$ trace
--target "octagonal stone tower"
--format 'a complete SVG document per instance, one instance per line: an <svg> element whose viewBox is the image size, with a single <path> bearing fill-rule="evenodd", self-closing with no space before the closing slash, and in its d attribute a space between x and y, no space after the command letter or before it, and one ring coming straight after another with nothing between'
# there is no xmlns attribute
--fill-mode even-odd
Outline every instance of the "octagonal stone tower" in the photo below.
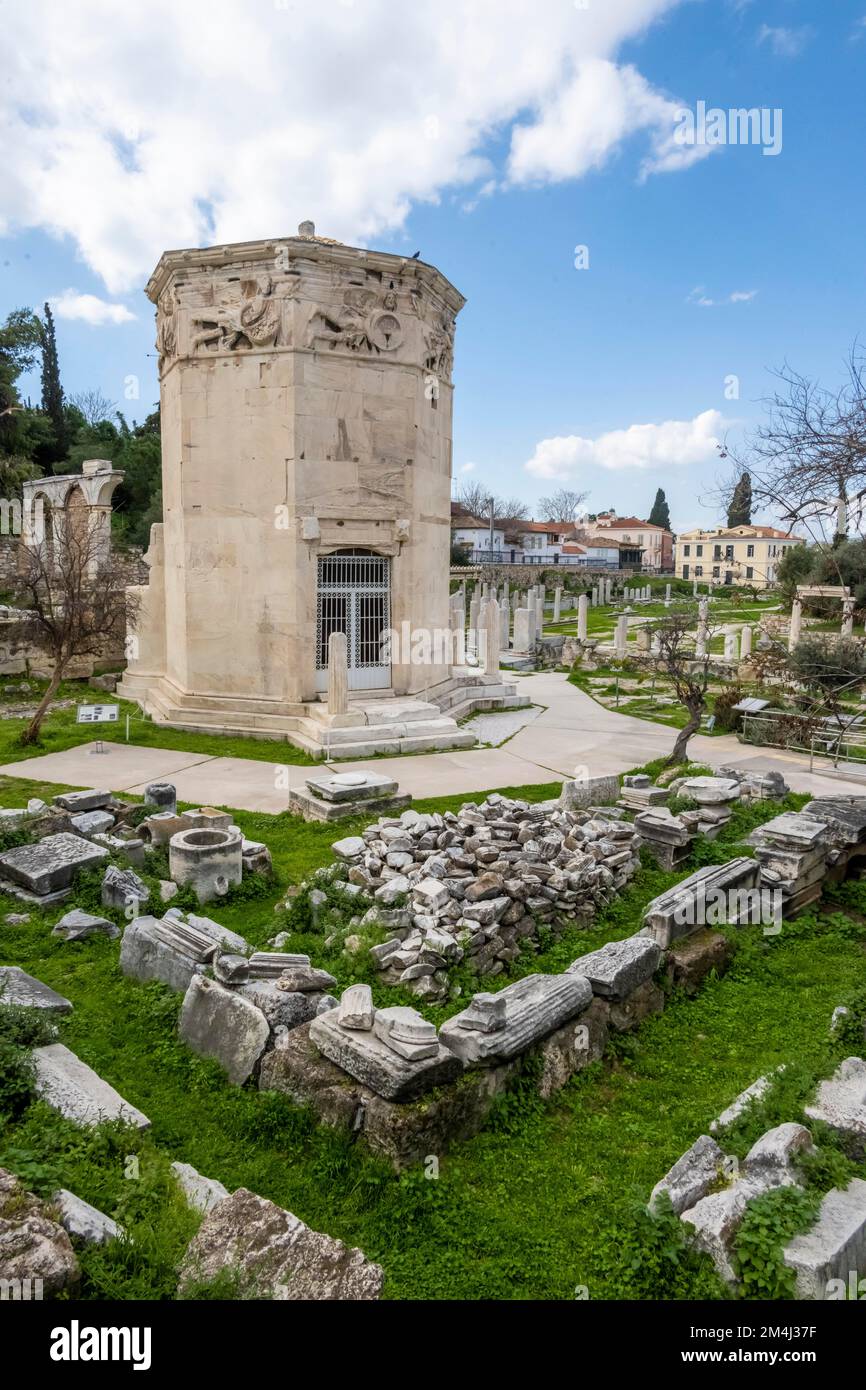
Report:
<svg viewBox="0 0 866 1390"><path fill-rule="evenodd" d="M187 728L221 728L289 739L311 749L343 742L346 756L376 747L406 746L400 722L415 724L413 746L466 746L472 739L419 694L454 685L449 663L414 665L401 647L382 655L381 632L402 628L448 631L452 370L455 321L465 299L436 269L415 259L349 247L316 235L312 223L302 223L296 238L164 253L146 288L156 306L161 392L164 524L153 527L147 560L150 571L121 693L138 701L159 720ZM333 630L347 634L349 703L346 713L330 714L320 698L327 687L328 639ZM361 725L393 730L377 739Z"/></svg>

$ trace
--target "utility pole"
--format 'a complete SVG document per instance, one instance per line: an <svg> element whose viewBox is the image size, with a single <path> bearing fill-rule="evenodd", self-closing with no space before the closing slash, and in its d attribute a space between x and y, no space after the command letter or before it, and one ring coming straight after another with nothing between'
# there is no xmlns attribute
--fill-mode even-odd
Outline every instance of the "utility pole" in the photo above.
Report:
<svg viewBox="0 0 866 1390"><path fill-rule="evenodd" d="M489 535L489 540L490 562L493 563L494 537L494 515L495 499L491 496L488 500L490 512Z"/></svg>

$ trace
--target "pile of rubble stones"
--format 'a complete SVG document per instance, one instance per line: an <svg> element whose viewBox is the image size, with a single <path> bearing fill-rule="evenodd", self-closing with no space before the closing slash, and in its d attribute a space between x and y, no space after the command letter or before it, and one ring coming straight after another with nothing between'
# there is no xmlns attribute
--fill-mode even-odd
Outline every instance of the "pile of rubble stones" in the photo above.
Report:
<svg viewBox="0 0 866 1390"><path fill-rule="evenodd" d="M541 929L557 935L572 922L588 925L597 909L628 883L639 864L637 833L618 808L602 807L568 810L558 800L532 804L494 794L482 804L468 803L457 812L422 814L410 810L395 818L382 818L359 835L336 842L333 847L346 869L349 884L374 899L360 925L385 927L391 936L370 950L386 984L405 984L417 998L435 1000L448 996L450 967L462 962L481 977L500 974L519 956L522 942L537 949Z"/></svg>

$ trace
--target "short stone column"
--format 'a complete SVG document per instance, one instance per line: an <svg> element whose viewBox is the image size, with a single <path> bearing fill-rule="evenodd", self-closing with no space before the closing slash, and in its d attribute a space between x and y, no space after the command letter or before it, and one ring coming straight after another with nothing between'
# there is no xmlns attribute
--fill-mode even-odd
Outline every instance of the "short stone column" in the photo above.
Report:
<svg viewBox="0 0 866 1390"><path fill-rule="evenodd" d="M557 586L554 591L553 610L553 623L560 623L562 602L562 586Z"/></svg>
<svg viewBox="0 0 866 1390"><path fill-rule="evenodd" d="M670 583L667 583L665 589L665 602L668 603L671 601L671 589L672 587Z"/></svg>
<svg viewBox="0 0 866 1390"><path fill-rule="evenodd" d="M752 646L753 631L752 627L747 625L742 628L740 636L740 657L741 661L746 661L751 656Z"/></svg>
<svg viewBox="0 0 866 1390"><path fill-rule="evenodd" d="M737 641L736 634L732 633L725 634L724 645L724 656L727 661L734 661L737 659Z"/></svg>
<svg viewBox="0 0 866 1390"><path fill-rule="evenodd" d="M588 608L587 595L584 593L579 596L578 601L577 635L579 640L583 642L587 641L588 631Z"/></svg>
<svg viewBox="0 0 866 1390"><path fill-rule="evenodd" d="M328 712L332 715L342 715L348 712L348 686L347 641L346 633L332 632L328 639Z"/></svg>
<svg viewBox="0 0 866 1390"><path fill-rule="evenodd" d="M693 596L697 598L698 592L698 583L696 579L693 582Z"/></svg>
<svg viewBox="0 0 866 1390"><path fill-rule="evenodd" d="M638 651L642 653L648 653L650 646L650 635L649 630L645 627L640 627L637 632L636 637L636 643Z"/></svg>
<svg viewBox="0 0 866 1390"><path fill-rule="evenodd" d="M854 611L854 601L853 597L849 597L843 600L843 616L841 630L841 637L850 637L853 633Z"/></svg>
<svg viewBox="0 0 866 1390"><path fill-rule="evenodd" d="M513 641L513 650L518 653L530 653L534 647L534 628L532 611L528 608L520 607L515 611L514 618Z"/></svg>
<svg viewBox="0 0 866 1390"><path fill-rule="evenodd" d="M486 604L484 610L483 632L484 636L483 647L483 664L485 673L489 675L498 675L500 662L501 625L500 606L496 598L491 598Z"/></svg>
<svg viewBox="0 0 866 1390"><path fill-rule="evenodd" d="M627 649L628 627L628 619L626 615L622 615L617 620L615 638L615 644L617 655L625 657Z"/></svg>
<svg viewBox="0 0 866 1390"><path fill-rule="evenodd" d="M451 635L451 660L453 665L462 666L466 662L465 610L459 593L451 603L449 611Z"/></svg>
<svg viewBox="0 0 866 1390"><path fill-rule="evenodd" d="M478 593L475 593L470 603L468 647L470 651L477 654L478 650L478 639L479 617L481 606L481 601Z"/></svg>
<svg viewBox="0 0 866 1390"><path fill-rule="evenodd" d="M801 633L802 617L802 602L798 599L794 599L792 606L789 630L789 639L788 643L789 651L793 651L799 641Z"/></svg>

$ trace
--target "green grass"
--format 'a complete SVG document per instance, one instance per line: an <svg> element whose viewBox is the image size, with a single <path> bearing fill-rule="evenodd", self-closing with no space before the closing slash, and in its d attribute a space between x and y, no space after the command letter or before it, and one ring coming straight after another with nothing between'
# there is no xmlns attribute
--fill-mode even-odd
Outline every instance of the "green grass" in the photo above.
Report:
<svg viewBox="0 0 866 1390"><path fill-rule="evenodd" d="M75 708L53 711L44 719L39 744L27 746L21 744L21 737L27 726L26 718L0 720L0 765L75 747L101 737L107 742L125 743L125 719L130 716L130 744L174 750L217 757L240 757L254 760L299 765L312 765L315 760L302 750L285 741L249 738L241 736L186 732L156 724L134 704L77 682L64 682L58 692L58 699L74 699L80 703L117 703L119 707L119 724L77 725ZM34 708L46 686L46 682L30 680L34 693L24 696L4 697L7 703L20 703L28 708Z"/></svg>
<svg viewBox="0 0 866 1390"><path fill-rule="evenodd" d="M110 1127L83 1133L37 1103L0 1128L0 1163L46 1194L62 1184L122 1220L134 1241L85 1255L83 1296L91 1298L172 1298L177 1264L196 1222L175 1196L167 1170L171 1159L187 1161L232 1189L243 1184L288 1208L313 1226L359 1246L386 1268L386 1297L435 1299L571 1299L580 1285L596 1298L720 1298L725 1294L707 1262L682 1255L679 1226L648 1222L641 1209L653 1184L742 1088L781 1062L796 1062L797 1096L836 1060L827 1035L832 1008L866 991L866 888L845 884L827 912L787 925L778 938L763 938L758 929L738 933L740 948L730 974L709 981L695 1000L677 999L546 1105L522 1093L500 1108L486 1132L440 1157L439 1178L428 1180L420 1167L399 1176L280 1096L229 1087L216 1067L193 1056L175 1037L180 998L158 985L137 986L119 974L117 942L58 943L49 933L63 906L16 927L2 924L6 912L27 910L10 898L0 900L0 960L21 965L74 1000L75 1012L61 1024L63 1040L153 1120L153 1130L144 1136ZM636 930L646 900L691 870L691 864L669 876L647 860L634 884L603 912L589 932L573 931L518 970L560 969L584 950ZM298 881L330 857L334 828L238 812L237 822L270 845L281 884ZM275 887L263 897L207 910L258 944L280 927ZM702 863L729 859L750 827L781 809L766 805L738 808L722 839L701 845ZM7 779L0 792L4 805L40 791L36 784ZM455 809L469 798L461 796L416 803L419 809ZM730 1138L730 1151L743 1153L753 1137L746 1124ZM510 790L535 800L555 794L558 784ZM318 946L313 959L334 967Z"/></svg>

